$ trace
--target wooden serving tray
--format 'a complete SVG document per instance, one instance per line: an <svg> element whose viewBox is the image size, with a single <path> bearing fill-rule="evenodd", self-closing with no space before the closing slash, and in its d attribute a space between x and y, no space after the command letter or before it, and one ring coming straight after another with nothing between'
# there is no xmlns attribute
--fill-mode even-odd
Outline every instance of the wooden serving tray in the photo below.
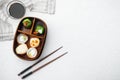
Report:
<svg viewBox="0 0 120 80"><path fill-rule="evenodd" d="M17 29L16 32L14 39L13 48L13 52L14 50L15 55L24 60L26 60L30 61L38 59L41 55L42 51L44 47L45 42L47 33L47 27L46 23L42 20L34 17L26 17L24 18L23 18L19 24ZM24 55L18 54L16 52L16 48L20 45L17 40L17 38L19 34L24 34L28 36L28 39L26 43L25 44L27 45L28 49L31 48L30 43L30 39L33 38L39 38L40 42L39 46L37 48L36 46L37 52L37 56L34 58L29 58L27 55L27 53L23 54ZM36 25L38 25L38 24L43 26L44 28L44 33L39 35L37 35L33 34L33 32L35 29ZM22 21L25 19L30 19L32 22L31 28L30 29L26 29L23 24Z"/></svg>

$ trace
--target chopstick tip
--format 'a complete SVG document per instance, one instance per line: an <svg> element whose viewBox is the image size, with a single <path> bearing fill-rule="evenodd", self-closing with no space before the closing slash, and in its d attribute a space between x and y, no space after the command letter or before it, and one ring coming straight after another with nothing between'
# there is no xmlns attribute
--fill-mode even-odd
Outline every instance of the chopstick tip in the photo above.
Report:
<svg viewBox="0 0 120 80"><path fill-rule="evenodd" d="M63 56L69 53L67 52L64 53L60 56Z"/></svg>
<svg viewBox="0 0 120 80"><path fill-rule="evenodd" d="M63 53L66 54L68 54L68 52Z"/></svg>
<svg viewBox="0 0 120 80"><path fill-rule="evenodd" d="M59 47L62 48L63 48L63 46Z"/></svg>
<svg viewBox="0 0 120 80"><path fill-rule="evenodd" d="M19 72L18 76L22 75L20 74Z"/></svg>

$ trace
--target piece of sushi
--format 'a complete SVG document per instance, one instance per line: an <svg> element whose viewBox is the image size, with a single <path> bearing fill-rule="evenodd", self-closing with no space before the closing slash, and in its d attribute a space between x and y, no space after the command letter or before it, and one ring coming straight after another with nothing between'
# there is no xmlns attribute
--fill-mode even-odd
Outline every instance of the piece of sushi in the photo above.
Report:
<svg viewBox="0 0 120 80"><path fill-rule="evenodd" d="M27 52L27 56L30 58L35 58L37 55L37 49L35 48L30 48Z"/></svg>
<svg viewBox="0 0 120 80"><path fill-rule="evenodd" d="M19 45L16 49L16 53L19 54L25 54L27 52L28 48L26 44L23 44Z"/></svg>
<svg viewBox="0 0 120 80"><path fill-rule="evenodd" d="M31 20L27 18L28 19L24 19L23 22L22 22L24 27L26 28L30 28L32 24L32 21Z"/></svg>
<svg viewBox="0 0 120 80"><path fill-rule="evenodd" d="M40 25L37 25L34 32L32 32L36 35L39 34L43 34L44 32L44 27Z"/></svg>
<svg viewBox="0 0 120 80"><path fill-rule="evenodd" d="M28 36L24 34L19 34L17 37L17 42L21 44L26 43L28 40Z"/></svg>
<svg viewBox="0 0 120 80"><path fill-rule="evenodd" d="M38 47L40 43L40 39L38 38L31 38L30 41L30 46L33 47Z"/></svg>

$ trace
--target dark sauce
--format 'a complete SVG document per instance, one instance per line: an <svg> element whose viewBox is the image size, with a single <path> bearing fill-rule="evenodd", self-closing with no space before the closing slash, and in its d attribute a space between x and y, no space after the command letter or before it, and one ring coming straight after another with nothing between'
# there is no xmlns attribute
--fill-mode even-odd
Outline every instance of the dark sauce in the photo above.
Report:
<svg viewBox="0 0 120 80"><path fill-rule="evenodd" d="M25 8L22 4L18 3L15 3L11 5L9 9L9 12L10 16L11 16L18 19L23 17L25 14Z"/></svg>

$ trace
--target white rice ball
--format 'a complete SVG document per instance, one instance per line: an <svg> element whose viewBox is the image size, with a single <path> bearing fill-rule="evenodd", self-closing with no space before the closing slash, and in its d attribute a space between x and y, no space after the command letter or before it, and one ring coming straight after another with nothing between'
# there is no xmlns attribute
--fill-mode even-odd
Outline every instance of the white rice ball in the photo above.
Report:
<svg viewBox="0 0 120 80"><path fill-rule="evenodd" d="M23 44L19 45L16 49L16 53L19 54L25 54L27 52L28 48L26 44Z"/></svg>

